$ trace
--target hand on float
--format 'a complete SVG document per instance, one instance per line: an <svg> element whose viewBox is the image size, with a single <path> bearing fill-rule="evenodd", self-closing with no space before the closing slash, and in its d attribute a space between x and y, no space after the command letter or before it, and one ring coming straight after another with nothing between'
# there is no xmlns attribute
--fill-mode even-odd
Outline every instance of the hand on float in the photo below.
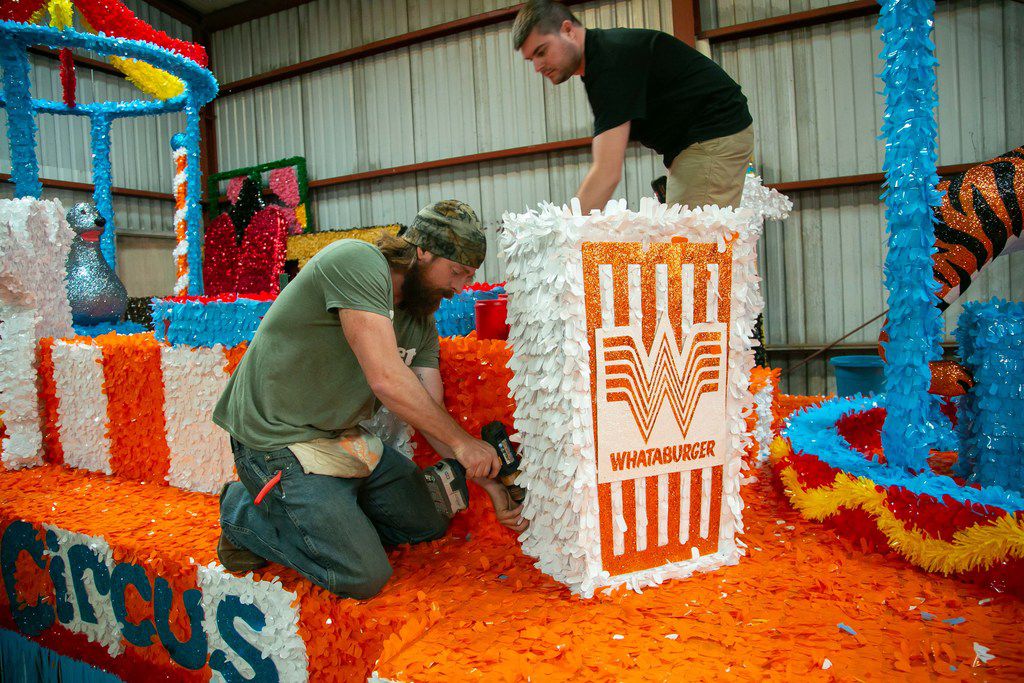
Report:
<svg viewBox="0 0 1024 683"><path fill-rule="evenodd" d="M452 448L453 456L466 468L466 477L471 478L485 477L494 479L500 468L500 462L494 448L485 442L467 435L466 439Z"/></svg>
<svg viewBox="0 0 1024 683"><path fill-rule="evenodd" d="M484 489L491 499L499 523L517 533L521 533L529 527L529 521L522 516L523 509L522 505L515 506L505 486L493 479L479 478L474 481Z"/></svg>

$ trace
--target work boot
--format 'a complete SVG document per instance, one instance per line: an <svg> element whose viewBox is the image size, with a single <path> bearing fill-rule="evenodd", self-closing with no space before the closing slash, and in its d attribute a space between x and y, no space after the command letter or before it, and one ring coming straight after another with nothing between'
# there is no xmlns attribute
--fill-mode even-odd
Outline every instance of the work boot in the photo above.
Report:
<svg viewBox="0 0 1024 683"><path fill-rule="evenodd" d="M268 564L266 560L255 553L235 545L227 538L222 527L217 547L218 560L227 571L234 573L245 573L259 569ZM220 495L221 506L223 506L223 500L230 483L226 483L222 488Z"/></svg>
<svg viewBox="0 0 1024 683"><path fill-rule="evenodd" d="M469 495L466 479L466 471L463 465L454 459L443 459L434 465L423 470L423 474L436 509L445 519L450 519L458 512L468 507Z"/></svg>

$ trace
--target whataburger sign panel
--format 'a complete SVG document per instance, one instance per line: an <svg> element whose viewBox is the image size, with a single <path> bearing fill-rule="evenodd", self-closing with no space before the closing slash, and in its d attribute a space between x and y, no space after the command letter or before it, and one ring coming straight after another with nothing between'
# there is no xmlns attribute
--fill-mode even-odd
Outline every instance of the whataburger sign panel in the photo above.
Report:
<svg viewBox="0 0 1024 683"><path fill-rule="evenodd" d="M660 322L651 348L644 348L640 326L615 327L595 330L596 357L596 405L598 481L602 483L681 471L723 463L727 438L725 414L726 323L700 323L693 325L680 348L665 317Z"/></svg>

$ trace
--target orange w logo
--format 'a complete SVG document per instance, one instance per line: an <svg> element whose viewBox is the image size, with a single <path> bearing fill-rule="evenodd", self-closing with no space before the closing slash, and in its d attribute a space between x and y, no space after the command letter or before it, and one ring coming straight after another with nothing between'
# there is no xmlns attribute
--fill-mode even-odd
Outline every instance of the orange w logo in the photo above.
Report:
<svg viewBox="0 0 1024 683"><path fill-rule="evenodd" d="M650 353L645 352L638 328L598 329L596 339L599 343L598 361L604 364L606 402L623 401L627 405L646 444L666 398L682 434L685 438L701 395L718 391L724 344L724 323L703 323L694 325L681 354L671 328L664 317L656 330Z"/></svg>

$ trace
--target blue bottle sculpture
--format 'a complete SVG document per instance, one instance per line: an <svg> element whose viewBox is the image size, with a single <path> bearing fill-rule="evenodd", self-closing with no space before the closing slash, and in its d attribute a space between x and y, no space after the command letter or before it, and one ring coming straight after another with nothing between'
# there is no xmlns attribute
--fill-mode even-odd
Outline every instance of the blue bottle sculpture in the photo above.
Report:
<svg viewBox="0 0 1024 683"><path fill-rule="evenodd" d="M125 313L128 299L126 289L114 271L105 260L99 248L99 238L105 225L105 220L91 203L84 202L74 205L66 214L69 225L76 234L72 242L66 265L67 277L66 284L74 325L90 326L102 323L117 323Z"/></svg>

